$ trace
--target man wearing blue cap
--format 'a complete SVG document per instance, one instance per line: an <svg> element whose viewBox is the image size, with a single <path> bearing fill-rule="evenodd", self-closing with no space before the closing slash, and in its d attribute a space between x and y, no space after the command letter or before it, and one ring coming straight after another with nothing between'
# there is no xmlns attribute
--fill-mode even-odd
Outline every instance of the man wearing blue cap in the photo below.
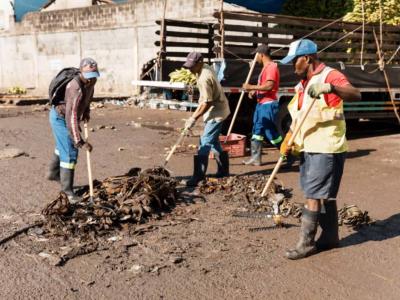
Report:
<svg viewBox="0 0 400 300"><path fill-rule="evenodd" d="M78 155L78 149L83 148L91 151L93 146L81 138L79 125L80 121L88 122L90 118L90 101L93 99L94 89L97 79L100 75L98 69L97 64L92 58L83 58L80 64L80 73L68 83L65 89L65 95L63 100L53 105L50 112L50 122L55 141L55 152L52 159L48 176L49 180L60 181L61 189L68 197L71 204L80 202L80 198L75 195L73 191L74 173Z"/></svg>
<svg viewBox="0 0 400 300"><path fill-rule="evenodd" d="M281 146L281 155L288 155L293 149L288 149L288 142L297 122L305 112L314 98L317 98L294 141L294 148L301 153L300 164L300 184L307 200L303 210L299 241L295 248L286 252L286 257L293 260L303 258L316 252L334 248L339 246L338 225L338 218L336 200L343 171L346 153L348 148L346 138L346 127L343 108L343 101L357 101L361 99L360 91L352 86L344 75L338 71L327 66L320 61L317 56L317 45L309 39L301 39L290 44L288 55L280 62L284 64L292 63L296 73L302 81L296 86L296 93L288 106L293 122L291 128L287 134ZM318 223L322 230L319 240L315 241Z"/></svg>

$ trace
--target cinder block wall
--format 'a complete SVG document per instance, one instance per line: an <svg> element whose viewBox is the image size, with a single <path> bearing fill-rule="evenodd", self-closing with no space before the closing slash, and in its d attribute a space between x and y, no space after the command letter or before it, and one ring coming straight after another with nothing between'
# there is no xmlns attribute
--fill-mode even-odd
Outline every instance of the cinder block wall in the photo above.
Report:
<svg viewBox="0 0 400 300"><path fill-rule="evenodd" d="M29 89L29 93L36 96L46 96L49 82L62 67L77 66L81 58L88 56L95 58L98 62L102 74L96 89L96 95L109 96L131 95L134 91L130 83L134 79L138 78L142 65L150 59L155 57L158 49L153 43L159 38L155 33L158 28L154 21L162 17L163 0L134 0L124 4L93 6L74 9L30 13L26 15L22 22L13 24L8 31L0 33L0 85L2 89L14 86L21 86ZM168 0L166 18L197 21L213 21L212 13L219 8L220 0Z"/></svg>

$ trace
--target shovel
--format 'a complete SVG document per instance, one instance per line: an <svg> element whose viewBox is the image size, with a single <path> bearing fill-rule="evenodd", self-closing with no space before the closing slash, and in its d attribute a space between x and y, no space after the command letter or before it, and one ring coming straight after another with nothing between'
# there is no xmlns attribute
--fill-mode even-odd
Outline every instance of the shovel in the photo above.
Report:
<svg viewBox="0 0 400 300"><path fill-rule="evenodd" d="M316 102L317 98L313 98L313 99L306 111L301 118L299 123L295 129L292 135L292 136L288 142L288 148L289 148L293 145L294 141L310 111L315 102ZM279 170L284 160L284 156L280 156L280 157L277 163L264 188L262 192L261 197L265 197L270 186L275 177Z"/></svg>
<svg viewBox="0 0 400 300"><path fill-rule="evenodd" d="M93 188L93 184L92 173L91 164L90 151L88 150L86 150L87 160L88 175L89 183L89 189L90 197L89 202L92 203L93 203L93 193L94 195ZM88 127L86 121L84 124L84 128L85 140L88 141Z"/></svg>

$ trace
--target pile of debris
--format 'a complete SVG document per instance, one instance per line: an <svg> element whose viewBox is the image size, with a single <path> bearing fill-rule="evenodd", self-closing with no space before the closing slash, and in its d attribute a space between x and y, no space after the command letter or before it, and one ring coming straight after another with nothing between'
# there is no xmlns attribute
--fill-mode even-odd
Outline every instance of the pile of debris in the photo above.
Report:
<svg viewBox="0 0 400 300"><path fill-rule="evenodd" d="M141 223L150 218L159 216L164 212L169 210L174 206L178 196L176 187L177 183L164 168L159 167L142 171L138 168L133 168L126 175L107 178L103 182L95 181L93 201L90 201L88 186L77 192L84 199L79 203L71 206L65 194L61 192L58 198L46 206L42 213L45 217L45 227L50 235L81 238L99 236L103 235L114 229L120 229L133 223Z"/></svg>
<svg viewBox="0 0 400 300"><path fill-rule="evenodd" d="M346 205L345 203L344 207L338 210L339 224L342 225L350 226L355 229L359 228L363 225L369 225L374 223L374 221L369 217L368 212L369 211L364 211L364 212L355 205Z"/></svg>
<svg viewBox="0 0 400 300"><path fill-rule="evenodd" d="M267 175L259 175L234 176L219 179L215 178L208 178L200 184L200 192L204 194L217 194L228 201L245 201L244 211L235 212L233 216L256 218L270 217L278 214L284 217L293 216L291 217L300 218L302 214L303 204L291 201L292 195L292 190L284 187L283 183L276 180L272 183L270 188L265 197L260 196L265 184L268 179ZM354 228L358 228L363 225L369 225L373 223L372 219L368 215L367 211L364 212L355 205L344 205L344 207L338 210L339 220L339 225L344 225Z"/></svg>
<svg viewBox="0 0 400 300"><path fill-rule="evenodd" d="M256 174L254 175L234 176L222 178L209 178L201 183L199 189L202 194L220 194L227 201L235 201L240 202L245 201L245 208L247 211L260 212L278 213L285 217L292 216L297 217L301 216L303 204L290 201L292 197L292 190L288 188L284 187L283 183L276 180L273 182L265 197L260 197L261 193L268 178L267 175Z"/></svg>

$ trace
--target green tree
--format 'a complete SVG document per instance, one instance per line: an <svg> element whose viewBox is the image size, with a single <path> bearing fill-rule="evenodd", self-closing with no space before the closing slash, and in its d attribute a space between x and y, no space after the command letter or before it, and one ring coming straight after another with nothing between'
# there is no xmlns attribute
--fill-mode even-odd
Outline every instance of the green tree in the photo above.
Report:
<svg viewBox="0 0 400 300"><path fill-rule="evenodd" d="M369 23L380 23L380 15L382 15L382 19L383 23L391 25L400 25L400 0L354 0L354 7L351 12L347 13L344 19L345 21L362 22L363 16L362 11L362 7L364 4L364 13L365 21Z"/></svg>

